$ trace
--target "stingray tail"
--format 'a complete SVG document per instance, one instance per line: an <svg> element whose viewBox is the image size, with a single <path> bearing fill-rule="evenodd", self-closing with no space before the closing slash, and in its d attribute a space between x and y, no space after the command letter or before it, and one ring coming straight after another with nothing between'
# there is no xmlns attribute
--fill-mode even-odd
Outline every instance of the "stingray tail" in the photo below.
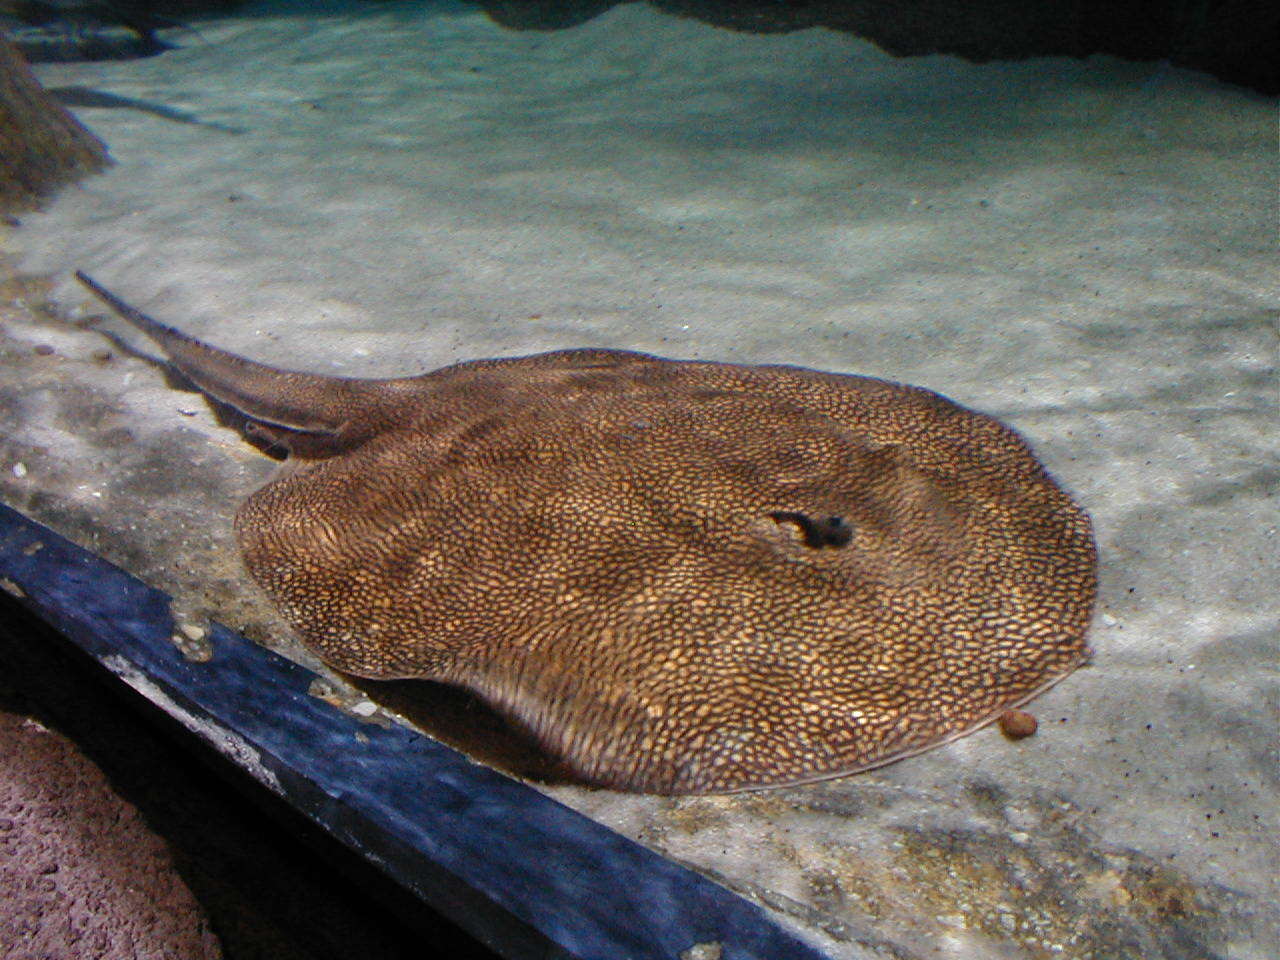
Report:
<svg viewBox="0 0 1280 960"><path fill-rule="evenodd" d="M241 412L246 417L261 424L314 434L338 436L358 413L365 412L376 391L371 388L378 382L289 371L258 363L204 343L146 315L109 292L79 270L75 278L122 317L143 331L162 348L174 366L206 395Z"/></svg>

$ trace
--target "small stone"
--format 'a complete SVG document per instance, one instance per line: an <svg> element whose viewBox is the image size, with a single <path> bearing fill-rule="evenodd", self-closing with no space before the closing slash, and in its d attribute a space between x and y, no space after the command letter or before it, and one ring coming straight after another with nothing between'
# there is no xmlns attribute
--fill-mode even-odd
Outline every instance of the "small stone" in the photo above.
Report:
<svg viewBox="0 0 1280 960"><path fill-rule="evenodd" d="M204 627L198 625L187 623L182 623L179 628L184 635L189 639L193 641L203 640L207 632Z"/></svg>
<svg viewBox="0 0 1280 960"><path fill-rule="evenodd" d="M199 626L186 623L179 623L177 631L171 635L171 640L178 649L187 660L194 663L206 663L212 660L214 655L213 646L207 636L207 631Z"/></svg>
<svg viewBox="0 0 1280 960"><path fill-rule="evenodd" d="M37 345L34 347L34 351L37 355L46 356L51 355L55 352L55 348L51 344L42 343Z"/></svg>
<svg viewBox="0 0 1280 960"><path fill-rule="evenodd" d="M332 685L324 679L316 678L310 683L308 691L309 695L318 699L329 700L335 696L335 691Z"/></svg>
<svg viewBox="0 0 1280 960"><path fill-rule="evenodd" d="M21 462L16 462L12 468L12 472L14 476L20 479L28 475L28 469L25 464Z"/></svg>
<svg viewBox="0 0 1280 960"><path fill-rule="evenodd" d="M1019 740L1031 736L1036 732L1038 724L1035 717L1030 713L1017 709L1007 711L1001 715L998 722L1001 732L1010 739Z"/></svg>
<svg viewBox="0 0 1280 960"><path fill-rule="evenodd" d="M358 716L365 717L371 716L376 712L377 708L376 704L368 700L364 700L356 703L351 706L351 712Z"/></svg>
<svg viewBox="0 0 1280 960"><path fill-rule="evenodd" d="M723 953L722 943L713 941L696 944L683 951L679 955L680 960L721 960Z"/></svg>

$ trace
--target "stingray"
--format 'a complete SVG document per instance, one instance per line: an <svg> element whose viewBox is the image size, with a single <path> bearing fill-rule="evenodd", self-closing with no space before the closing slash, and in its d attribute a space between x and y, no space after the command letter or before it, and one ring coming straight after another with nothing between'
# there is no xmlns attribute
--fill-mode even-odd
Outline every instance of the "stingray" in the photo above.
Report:
<svg viewBox="0 0 1280 960"><path fill-rule="evenodd" d="M868 377L786 366L672 360L624 350L571 349L515 358L466 361L412 378L356 379L281 370L225 352L149 318L77 272L87 288L156 341L176 368L209 398L242 413L250 434L288 451L282 470L240 506L234 523L244 565L306 645L334 669L369 679L423 678L469 688L533 737L575 780L615 789L669 794L726 792L831 778L879 766L967 734L1031 699L1083 663L1096 589L1096 550L1089 520L1010 427L925 389Z"/></svg>

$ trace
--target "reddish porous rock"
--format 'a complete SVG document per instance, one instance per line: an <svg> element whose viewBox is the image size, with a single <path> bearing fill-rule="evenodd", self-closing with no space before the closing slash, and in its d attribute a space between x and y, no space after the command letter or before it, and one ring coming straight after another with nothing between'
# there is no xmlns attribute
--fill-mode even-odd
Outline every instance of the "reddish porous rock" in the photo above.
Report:
<svg viewBox="0 0 1280 960"><path fill-rule="evenodd" d="M164 842L147 828L136 809L113 793L103 774L65 738L22 716L0 712L0 891L0 952L6 957L51 960L129 960L136 957L181 957L187 960L221 960L221 948L199 905L175 869Z"/></svg>

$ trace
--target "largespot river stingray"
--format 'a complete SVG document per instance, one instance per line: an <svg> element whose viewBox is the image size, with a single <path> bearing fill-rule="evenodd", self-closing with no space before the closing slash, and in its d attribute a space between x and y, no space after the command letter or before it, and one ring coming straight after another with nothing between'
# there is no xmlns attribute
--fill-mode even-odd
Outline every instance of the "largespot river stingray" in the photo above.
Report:
<svg viewBox="0 0 1280 960"><path fill-rule="evenodd" d="M1021 438L1006 426L927 390L871 378L792 367L678 361L622 350L581 349L462 363L413 378L366 380L283 371L227 353L144 316L79 273L88 288L159 343L175 366L206 395L243 413L252 432L289 450L284 470L242 504L235 525L245 566L309 647L335 669L370 678L427 678L468 687L527 730L578 779L618 789L665 793L719 792L816 780L874 767L962 736L1031 698L1082 664L1096 588L1096 551L1088 517L1052 480Z"/></svg>

